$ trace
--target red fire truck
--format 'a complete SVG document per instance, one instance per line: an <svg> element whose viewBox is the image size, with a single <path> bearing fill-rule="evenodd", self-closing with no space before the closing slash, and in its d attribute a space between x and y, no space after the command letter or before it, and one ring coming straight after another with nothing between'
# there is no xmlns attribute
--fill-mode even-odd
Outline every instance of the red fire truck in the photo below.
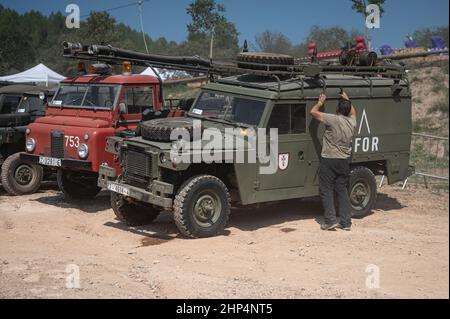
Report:
<svg viewBox="0 0 450 319"><path fill-rule="evenodd" d="M182 115L183 111L173 113L169 108L165 108L162 96L162 81L158 77L132 74L132 63L123 61L122 75L111 75L111 65L95 63L90 65L90 74L87 74L85 63L81 61L78 65L79 75L62 81L52 101L49 101L45 117L40 118L34 123L28 126L26 133L26 152L20 154L20 159L57 170L57 182L60 189L68 199L86 199L95 197L101 191L97 184L98 173L100 165L106 163L120 172L117 160L112 154L105 151L106 138L113 135L134 136L141 121L170 115L177 116ZM74 51L81 50L77 45L65 44L65 49Z"/></svg>

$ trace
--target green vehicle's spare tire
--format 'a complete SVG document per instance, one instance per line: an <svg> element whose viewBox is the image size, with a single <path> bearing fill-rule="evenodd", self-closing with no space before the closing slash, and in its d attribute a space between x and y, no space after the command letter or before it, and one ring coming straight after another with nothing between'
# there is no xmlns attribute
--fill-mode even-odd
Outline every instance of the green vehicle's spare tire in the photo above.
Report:
<svg viewBox="0 0 450 319"><path fill-rule="evenodd" d="M295 62L294 57L287 55L271 53L257 52L243 52L238 54L237 59L238 63L238 67L248 69L267 70L268 65L271 65L271 70L283 71L289 69L289 66L293 66Z"/></svg>
<svg viewBox="0 0 450 319"><path fill-rule="evenodd" d="M0 114L0 127L10 127L25 126L31 123L31 118L30 114L26 113L15 113L13 114Z"/></svg>
<svg viewBox="0 0 450 319"><path fill-rule="evenodd" d="M40 187L43 175L43 170L41 166L22 161L19 152L8 157L4 162L1 169L1 180L3 188L11 195L22 195L35 193Z"/></svg>
<svg viewBox="0 0 450 319"><path fill-rule="evenodd" d="M141 134L143 139L151 141L166 142L170 142L172 132L177 129L184 129L186 133L189 133L190 139L191 141L193 137L193 119L187 118L166 118L164 119L159 119L143 122L141 125ZM181 132L181 130L178 130L174 133Z"/></svg>

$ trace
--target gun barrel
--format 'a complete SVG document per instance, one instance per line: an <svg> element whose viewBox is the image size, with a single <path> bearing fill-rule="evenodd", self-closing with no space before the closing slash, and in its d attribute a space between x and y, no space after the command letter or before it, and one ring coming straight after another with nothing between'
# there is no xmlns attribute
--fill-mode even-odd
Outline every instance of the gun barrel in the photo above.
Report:
<svg viewBox="0 0 450 319"><path fill-rule="evenodd" d="M159 63L165 63L173 65L186 66L197 66L201 67L210 68L212 63L209 60L196 56L191 57L187 56L170 56L150 54L142 53L124 49L116 48L111 46L99 45L91 45L88 50L89 53L98 56L103 56L119 58L145 62L150 64Z"/></svg>
<svg viewBox="0 0 450 319"><path fill-rule="evenodd" d="M386 60L384 59L395 60L399 60L413 58L422 57L426 57L431 55L448 54L450 50L446 49L448 50L439 50L423 52L420 52L408 54L394 55L396 54L391 55L387 55L379 57L381 59Z"/></svg>

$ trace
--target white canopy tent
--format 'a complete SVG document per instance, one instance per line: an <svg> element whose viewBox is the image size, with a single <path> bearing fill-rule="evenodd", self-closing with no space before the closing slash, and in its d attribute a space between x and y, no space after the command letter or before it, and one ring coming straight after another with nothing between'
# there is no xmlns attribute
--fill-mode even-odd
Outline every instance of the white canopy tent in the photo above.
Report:
<svg viewBox="0 0 450 319"><path fill-rule="evenodd" d="M148 67L140 74L142 75L156 76L155 77L157 76L153 70L152 68Z"/></svg>
<svg viewBox="0 0 450 319"><path fill-rule="evenodd" d="M153 68L148 67L140 74L143 75L148 75L157 77L158 76L154 73L157 72L160 77L163 81L174 79L179 79L192 78L192 76L187 73L188 72L177 70L169 70L156 68L152 69Z"/></svg>
<svg viewBox="0 0 450 319"><path fill-rule="evenodd" d="M65 77L57 73L41 63L32 68L17 74L6 76L0 77L0 81L7 81L21 83L26 83L30 82L39 83L44 83L48 86L49 83L58 83L64 79Z"/></svg>

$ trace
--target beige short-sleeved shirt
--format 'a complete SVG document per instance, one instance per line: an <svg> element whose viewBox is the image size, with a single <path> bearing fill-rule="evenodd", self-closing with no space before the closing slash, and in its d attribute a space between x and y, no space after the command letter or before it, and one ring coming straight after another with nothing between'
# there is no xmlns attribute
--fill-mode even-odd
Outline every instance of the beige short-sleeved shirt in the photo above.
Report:
<svg viewBox="0 0 450 319"><path fill-rule="evenodd" d="M350 117L339 115L328 114L324 113L323 116L323 122L325 125L325 131L323 139L322 157L330 159L347 159L351 157L352 149L352 141L357 125L356 120Z"/></svg>

